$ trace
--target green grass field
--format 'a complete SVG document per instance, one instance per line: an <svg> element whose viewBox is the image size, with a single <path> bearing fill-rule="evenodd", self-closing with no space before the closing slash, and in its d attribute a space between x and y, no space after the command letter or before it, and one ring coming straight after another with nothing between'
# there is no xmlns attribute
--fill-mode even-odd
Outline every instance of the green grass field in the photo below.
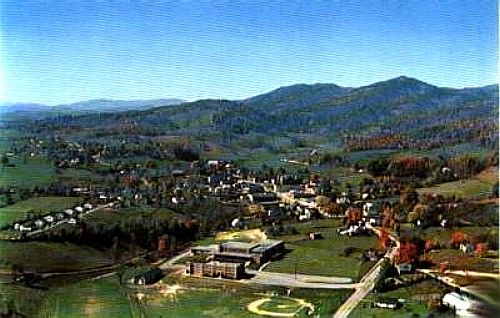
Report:
<svg viewBox="0 0 500 318"><path fill-rule="evenodd" d="M287 253L282 260L272 262L266 269L266 271L275 272L293 273L296 271L303 274L332 276L349 277L357 280L361 271L366 271L360 259L360 253L356 252L348 256L342 256L343 251L347 248L351 247L363 250L376 247L377 245L377 238L373 236L349 237L340 235L336 233L336 228L340 225L340 221L336 220L319 220L298 225L297 228L301 234L295 235L289 235L278 238L285 241L286 248L292 251ZM314 241L308 240L305 235L310 231L320 231L325 239L316 240Z"/></svg>
<svg viewBox="0 0 500 318"><path fill-rule="evenodd" d="M350 317L369 317L373 318L380 317L389 317L393 318L400 317L427 317L431 311L427 305L429 295L432 295L438 298L447 291L442 285L431 280L426 280L413 285L378 294L371 294L363 300L357 308L351 313ZM386 298L396 298L405 300L403 307L396 310L375 308L371 308L371 303L379 297ZM438 317L454 317L448 313L447 313L438 313Z"/></svg>
<svg viewBox="0 0 500 318"><path fill-rule="evenodd" d="M82 169L69 168L63 170L62 174L57 175L57 181L61 184L75 187L79 186L98 185L106 185L106 180L98 174L88 170Z"/></svg>
<svg viewBox="0 0 500 318"><path fill-rule="evenodd" d="M77 197L34 197L36 198L31 198L0 209L0 226L11 224L14 220L21 219L25 217L26 212L43 213L58 211L63 211L64 209L72 207L83 201L82 199Z"/></svg>
<svg viewBox="0 0 500 318"><path fill-rule="evenodd" d="M362 182L366 178L370 177L369 173L365 172L361 173L356 172L352 172L350 168L346 167L335 167L331 168L326 168L323 172L326 176L332 177L338 180L341 184L341 189L345 189L347 185L354 187L358 187ZM356 191L359 189L355 189Z"/></svg>
<svg viewBox="0 0 500 318"><path fill-rule="evenodd" d="M32 158L26 158L26 163L23 159L17 158L10 158L9 162L16 165L13 167L0 167L0 186L5 187L21 187L32 188L36 186L43 186L48 185L55 180L55 170L51 164L44 159L36 157Z"/></svg>
<svg viewBox="0 0 500 318"><path fill-rule="evenodd" d="M218 281L188 278L160 284L157 289L128 287L127 285L119 286L116 277L90 282L83 282L51 290L44 297L43 306L40 310L39 316L62 317L80 317L84 316L99 317L260 317L247 309L247 305L256 300L264 298L272 298L271 302L261 308L264 309L285 312L290 312L290 306L296 303L284 295L284 290L267 288L254 285L244 285L227 281ZM292 290L290 298L301 299L313 305L315 313L322 317L330 315L336 310L342 301L348 297L351 291ZM305 317L305 312L301 311L298 317ZM138 300L138 294L143 294L142 299ZM174 292L175 284L179 288Z"/></svg>
<svg viewBox="0 0 500 318"><path fill-rule="evenodd" d="M450 197L454 195L458 197L465 198L476 198L487 197L491 194L492 184L491 184L474 179L466 179L468 180L463 180L445 183L433 187L425 188L421 188L417 189L418 194L429 193L434 193L442 195L446 197Z"/></svg>
<svg viewBox="0 0 500 318"><path fill-rule="evenodd" d="M95 267L112 263L112 258L110 253L85 246L82 246L69 243L35 242L16 242L0 241L0 263L2 267L8 268L10 264L15 264L22 265L24 269L28 271L47 272L63 272Z"/></svg>
<svg viewBox="0 0 500 318"><path fill-rule="evenodd" d="M443 183L432 187L416 189L419 194L428 193L436 193L448 197L454 196L465 198L482 198L490 196L492 193L492 187L495 182L498 181L498 169L495 167L490 167L473 177L469 179Z"/></svg>
<svg viewBox="0 0 500 318"><path fill-rule="evenodd" d="M118 222L125 219L130 220L152 219L161 220L170 219L176 215L173 211L166 209L159 209L147 207L133 207L129 208L125 208L117 210L107 211L102 211L88 215L86 218L86 223L99 222L103 222L111 224Z"/></svg>

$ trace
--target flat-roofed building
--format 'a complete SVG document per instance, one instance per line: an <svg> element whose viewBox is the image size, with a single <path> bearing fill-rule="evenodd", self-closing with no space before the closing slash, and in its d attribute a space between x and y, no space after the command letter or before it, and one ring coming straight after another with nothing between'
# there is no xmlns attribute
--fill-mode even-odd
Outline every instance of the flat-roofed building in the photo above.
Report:
<svg viewBox="0 0 500 318"><path fill-rule="evenodd" d="M188 262L186 270L186 273L193 276L202 277L218 277L234 279L238 279L242 277L245 271L244 264L242 263L225 262L211 261L213 262L202 263L192 262Z"/></svg>
<svg viewBox="0 0 500 318"><path fill-rule="evenodd" d="M259 246L259 244L257 243L253 243L237 242L231 241L224 243L220 244L220 252L227 253L235 253L250 254L252 249L253 249Z"/></svg>
<svg viewBox="0 0 500 318"><path fill-rule="evenodd" d="M205 256L219 262L242 263L251 263L262 264L285 252L284 242L275 240L267 240L263 242L255 243L237 242L233 241L205 246L199 246L191 248L191 254L194 256Z"/></svg>
<svg viewBox="0 0 500 318"><path fill-rule="evenodd" d="M212 255L216 253L220 252L220 245L218 244L211 244L213 245L200 246L192 247L190 250L191 254L196 256L197 255L202 255L200 256L206 255L204 256Z"/></svg>

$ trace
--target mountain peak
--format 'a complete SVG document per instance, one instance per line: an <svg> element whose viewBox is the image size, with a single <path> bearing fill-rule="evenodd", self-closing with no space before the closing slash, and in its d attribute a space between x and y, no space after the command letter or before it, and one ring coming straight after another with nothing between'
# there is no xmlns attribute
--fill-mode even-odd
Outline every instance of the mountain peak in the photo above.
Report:
<svg viewBox="0 0 500 318"><path fill-rule="evenodd" d="M415 78L404 76L400 76L384 81L387 83L394 83L410 85L426 86L431 87L437 87L435 86L430 84L422 81Z"/></svg>

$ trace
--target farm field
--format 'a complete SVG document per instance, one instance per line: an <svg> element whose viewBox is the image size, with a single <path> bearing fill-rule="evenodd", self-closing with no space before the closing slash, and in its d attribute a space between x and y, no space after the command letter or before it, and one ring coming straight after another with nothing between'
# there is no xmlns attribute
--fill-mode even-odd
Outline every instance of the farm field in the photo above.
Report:
<svg viewBox="0 0 500 318"><path fill-rule="evenodd" d="M73 207L84 200L82 198L74 197L36 197L28 199L0 209L0 227L9 224L15 220L24 218L26 212L40 213L43 214L48 212L63 211L64 209Z"/></svg>
<svg viewBox="0 0 500 318"><path fill-rule="evenodd" d="M357 280L361 271L365 271L360 260L361 252L367 249L377 247L377 238L373 236L352 237L342 236L336 233L336 228L341 225L339 220L322 220L318 221L313 221L296 226L300 234L283 236L278 238L285 241L286 248L292 250L282 259L271 263L266 269L266 271L275 272L293 273L295 272L303 274L331 276L349 277ZM320 232L324 238L312 241L306 238L306 234L311 231ZM352 248L356 251L345 257L343 252L348 248Z"/></svg>

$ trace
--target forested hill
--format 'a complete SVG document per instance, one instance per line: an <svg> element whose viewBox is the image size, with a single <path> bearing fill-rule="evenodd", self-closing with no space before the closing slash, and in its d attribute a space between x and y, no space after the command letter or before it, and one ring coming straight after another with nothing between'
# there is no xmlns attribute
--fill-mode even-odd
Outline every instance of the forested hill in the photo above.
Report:
<svg viewBox="0 0 500 318"><path fill-rule="evenodd" d="M24 129L33 129L39 133L77 133L90 137L104 138L109 135L138 136L179 135L204 140L216 140L225 146L253 139L263 145L269 136L295 136L323 143L331 143L351 149L368 149L380 147L402 147L420 142L425 147L432 147L443 142L465 142L474 141L489 142L496 137L498 108L498 85L461 89L441 88L407 77L399 77L357 88L346 88L331 84L297 85L283 87L265 94L239 101L217 100L201 100L176 106L161 107L140 111L131 111L108 114L94 114L79 116L62 116L38 122L34 125L26 125Z"/></svg>

